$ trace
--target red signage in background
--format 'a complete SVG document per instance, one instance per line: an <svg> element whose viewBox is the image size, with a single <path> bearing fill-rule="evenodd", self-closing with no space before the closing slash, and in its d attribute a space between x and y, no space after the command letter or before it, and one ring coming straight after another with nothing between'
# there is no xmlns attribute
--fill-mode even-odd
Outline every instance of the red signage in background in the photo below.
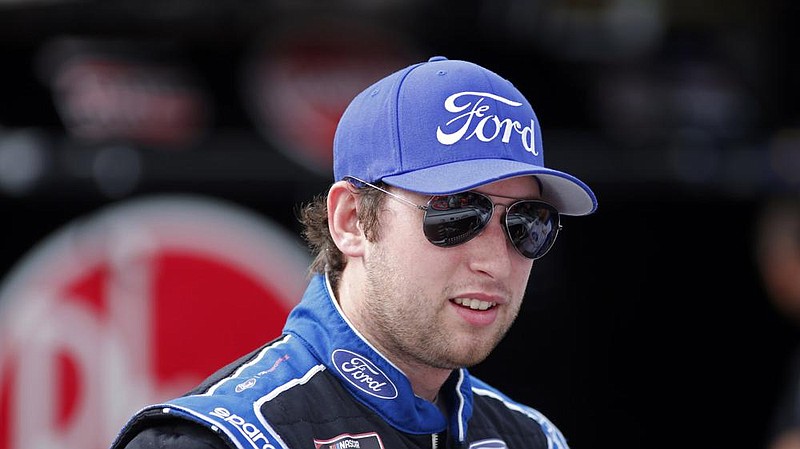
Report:
<svg viewBox="0 0 800 449"><path fill-rule="evenodd" d="M208 96L189 67L181 64L163 48L143 48L141 44L70 39L60 39L42 48L39 71L51 90L57 111L67 131L75 137L92 142L124 141L156 146L179 147L190 145L204 133L210 121L211 107Z"/></svg>
<svg viewBox="0 0 800 449"><path fill-rule="evenodd" d="M199 197L168 196L128 201L70 224L39 245L5 279L0 290L0 449L106 449L127 419L143 405L184 393L218 368L279 335L290 308L300 299L306 284L309 257L298 237L236 205Z"/></svg>
<svg viewBox="0 0 800 449"><path fill-rule="evenodd" d="M295 161L315 172L328 174L332 166L332 144L337 123L349 103L355 95L387 74L419 60L407 36L391 32L386 28L368 28L362 22L309 20L265 37L262 43L257 43L244 68L243 99L256 126L267 140Z"/></svg>

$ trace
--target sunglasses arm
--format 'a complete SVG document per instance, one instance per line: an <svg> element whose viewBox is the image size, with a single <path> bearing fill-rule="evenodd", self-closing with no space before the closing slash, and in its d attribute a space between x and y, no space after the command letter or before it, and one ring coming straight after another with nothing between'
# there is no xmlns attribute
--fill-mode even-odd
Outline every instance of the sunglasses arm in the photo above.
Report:
<svg viewBox="0 0 800 449"><path fill-rule="evenodd" d="M403 197L387 190L352 176L348 176L344 178L353 184L358 188L359 186L356 184L362 184L370 187L388 195L408 205L423 211L427 211L428 207L427 205L419 205L406 198Z"/></svg>

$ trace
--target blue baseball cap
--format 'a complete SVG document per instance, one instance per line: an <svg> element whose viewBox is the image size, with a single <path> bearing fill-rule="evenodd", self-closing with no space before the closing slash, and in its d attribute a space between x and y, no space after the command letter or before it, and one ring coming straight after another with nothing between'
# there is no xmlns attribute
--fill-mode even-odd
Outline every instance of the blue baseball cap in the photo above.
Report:
<svg viewBox="0 0 800 449"><path fill-rule="evenodd" d="M380 80L356 96L343 113L336 130L333 148L335 181L352 176L368 182L381 182L421 194L448 194L469 190L493 182L514 177L532 175L538 179L542 188L542 199L566 215L588 215L597 209L597 198L587 185L572 175L545 167L540 125L531 105L512 83L493 72L470 62L435 56L424 62L411 65Z"/></svg>

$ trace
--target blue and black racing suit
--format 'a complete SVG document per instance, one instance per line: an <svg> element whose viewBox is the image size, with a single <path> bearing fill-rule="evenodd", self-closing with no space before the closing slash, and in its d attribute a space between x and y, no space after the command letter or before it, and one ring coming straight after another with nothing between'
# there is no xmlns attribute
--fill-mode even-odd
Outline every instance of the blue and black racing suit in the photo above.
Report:
<svg viewBox="0 0 800 449"><path fill-rule="evenodd" d="M462 369L453 371L438 395L444 399L444 413L434 404L415 395L406 376L362 337L350 324L338 306L326 277L314 275L301 302L290 313L282 336L220 370L188 394L167 402L146 407L134 415L115 439L111 449L169 448L260 449L390 449L410 448L431 449L445 448L484 449L568 449L560 431L538 411L514 401Z"/></svg>

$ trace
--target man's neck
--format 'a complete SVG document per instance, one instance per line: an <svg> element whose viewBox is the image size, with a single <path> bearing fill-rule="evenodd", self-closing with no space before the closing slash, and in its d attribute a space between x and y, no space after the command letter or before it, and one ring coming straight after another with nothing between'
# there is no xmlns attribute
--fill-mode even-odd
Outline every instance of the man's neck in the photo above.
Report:
<svg viewBox="0 0 800 449"><path fill-rule="evenodd" d="M347 290L347 284L341 283L336 294L336 299L342 311L349 321L370 344L404 373L410 381L414 394L433 403L441 387L450 375L452 370L433 367L415 359L409 355L392 350L390 346L384 343L379 335L374 335L356 306L348 300L354 292Z"/></svg>

